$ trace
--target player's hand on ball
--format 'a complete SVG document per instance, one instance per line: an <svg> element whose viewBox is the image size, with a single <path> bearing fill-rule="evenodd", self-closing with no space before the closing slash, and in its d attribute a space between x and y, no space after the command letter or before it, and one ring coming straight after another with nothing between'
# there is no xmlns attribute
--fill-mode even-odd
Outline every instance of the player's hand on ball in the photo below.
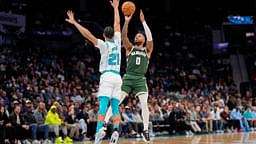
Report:
<svg viewBox="0 0 256 144"><path fill-rule="evenodd" d="M64 19L71 24L74 24L76 22L74 18L74 13L70 10L68 10L67 13L68 19Z"/></svg>
<svg viewBox="0 0 256 144"><path fill-rule="evenodd" d="M145 21L144 14L142 10L140 10L140 19L142 23Z"/></svg>
<svg viewBox="0 0 256 144"><path fill-rule="evenodd" d="M119 6L119 0L112 0L114 1L110 0L110 2L113 8L118 8Z"/></svg>
<svg viewBox="0 0 256 144"><path fill-rule="evenodd" d="M125 21L129 22L131 19L133 15L128 15L130 16L125 16Z"/></svg>

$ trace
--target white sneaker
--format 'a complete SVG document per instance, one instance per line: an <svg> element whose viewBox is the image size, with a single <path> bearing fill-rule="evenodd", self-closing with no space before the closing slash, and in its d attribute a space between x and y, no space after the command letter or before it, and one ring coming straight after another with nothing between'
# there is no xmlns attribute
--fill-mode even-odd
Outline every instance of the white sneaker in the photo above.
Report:
<svg viewBox="0 0 256 144"><path fill-rule="evenodd" d="M31 142L27 139L26 139L21 142L24 144L31 144Z"/></svg>
<svg viewBox="0 0 256 144"><path fill-rule="evenodd" d="M32 144L40 144L40 141L36 140L33 140Z"/></svg>
<svg viewBox="0 0 256 144"><path fill-rule="evenodd" d="M155 137L156 136L152 131L150 134L150 137Z"/></svg>
<svg viewBox="0 0 256 144"><path fill-rule="evenodd" d="M101 144L103 139L105 136L106 134L104 126L103 128L101 128L97 134L95 136L95 140L94 144Z"/></svg>
<svg viewBox="0 0 256 144"><path fill-rule="evenodd" d="M87 137L88 136L83 136L83 141L89 141L91 139Z"/></svg>
<svg viewBox="0 0 256 144"><path fill-rule="evenodd" d="M136 134L136 138L140 138L142 136L140 134Z"/></svg>
<svg viewBox="0 0 256 144"><path fill-rule="evenodd" d="M189 134L193 136L194 134L190 129Z"/></svg>
<svg viewBox="0 0 256 144"><path fill-rule="evenodd" d="M116 131L114 131L111 137L110 142L109 144L117 144L119 137L119 133Z"/></svg>
<svg viewBox="0 0 256 144"><path fill-rule="evenodd" d="M51 144L51 141L49 139L45 139L47 140L44 140L42 144Z"/></svg>
<svg viewBox="0 0 256 144"><path fill-rule="evenodd" d="M185 132L187 136L190 135L189 131L187 131Z"/></svg>
<svg viewBox="0 0 256 144"><path fill-rule="evenodd" d="M5 139L4 142L6 144L10 144L10 141L7 139Z"/></svg>

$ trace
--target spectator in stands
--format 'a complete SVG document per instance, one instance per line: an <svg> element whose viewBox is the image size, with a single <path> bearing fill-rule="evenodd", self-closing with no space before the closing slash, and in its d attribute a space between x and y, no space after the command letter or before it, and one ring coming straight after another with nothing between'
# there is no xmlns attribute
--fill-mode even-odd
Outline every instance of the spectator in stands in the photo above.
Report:
<svg viewBox="0 0 256 144"><path fill-rule="evenodd" d="M163 117L162 117L158 108L159 107L151 107L149 111L150 111L149 117L150 121L157 123L157 122L162 121L163 121Z"/></svg>
<svg viewBox="0 0 256 144"><path fill-rule="evenodd" d="M252 121L254 122L251 123L253 128L254 128L255 132L256 130L256 108L253 108L252 113Z"/></svg>
<svg viewBox="0 0 256 144"><path fill-rule="evenodd" d="M169 134L175 134L176 133L176 129L175 125L176 121L176 112L174 110L173 104L170 104L168 108L168 114L169 112L168 117L169 115L168 121L170 125L169 130Z"/></svg>
<svg viewBox="0 0 256 144"><path fill-rule="evenodd" d="M191 131L191 127L189 119L187 115L187 113L185 109L185 106L184 105L180 103L176 103L176 109L174 111L174 116L176 117L174 127L175 127L175 131L181 134L184 133L191 135L193 135L193 133Z"/></svg>
<svg viewBox="0 0 256 144"><path fill-rule="evenodd" d="M199 119L198 113L196 111L195 107L193 106L192 105L191 110L188 110L189 122L189 123L192 128L194 132L201 132L201 128L199 126L197 122Z"/></svg>
<svg viewBox="0 0 256 144"><path fill-rule="evenodd" d="M241 114L240 110L238 109L240 108L234 108L230 114L230 118L233 120L238 120L240 125L240 128L244 131L246 132L250 130L249 126L247 121L245 121Z"/></svg>
<svg viewBox="0 0 256 144"><path fill-rule="evenodd" d="M209 123L208 119L209 115L208 110L205 106L204 108L203 106L202 111L199 112L202 122L206 123L205 124L205 130L203 131L207 132L210 132L209 127L210 124Z"/></svg>
<svg viewBox="0 0 256 144"><path fill-rule="evenodd" d="M89 118L88 121L88 137L93 138L95 133L96 133L97 118L97 114L99 107L98 103L95 103L92 108L88 113Z"/></svg>
<svg viewBox="0 0 256 144"><path fill-rule="evenodd" d="M251 126L251 131L255 130L254 129L254 124L255 120L253 120L253 118L251 108L248 107L246 110L245 112L244 110L243 117L245 120L245 121L249 122L250 128Z"/></svg>
<svg viewBox="0 0 256 144"><path fill-rule="evenodd" d="M88 140L87 135L86 137L87 132L87 128L89 116L88 114L89 108L86 104L83 104L82 107L82 109L79 113L77 117L79 121L80 125L80 129L82 129L82 135L84 140Z"/></svg>
<svg viewBox="0 0 256 144"><path fill-rule="evenodd" d="M143 131L143 123L142 118L140 114L138 109L134 108L133 107L132 114L133 112L133 117L134 121L138 127L138 133L142 133ZM151 128L151 134L152 132L152 127ZM152 126L152 124L150 125Z"/></svg>
<svg viewBox="0 0 256 144"><path fill-rule="evenodd" d="M198 118L197 123L200 128L202 133L206 128L206 124L203 120L202 115L200 113L202 110L201 105L197 105L199 106L196 106L197 120Z"/></svg>
<svg viewBox="0 0 256 144"><path fill-rule="evenodd" d="M32 139L35 143L39 143L38 142L36 138L36 134L35 132L37 128L36 120L33 114L34 112L34 108L32 102L30 100L26 100L25 109L24 107L25 111L23 114L22 113L24 119L24 123L27 125L29 125L29 127L32 133Z"/></svg>
<svg viewBox="0 0 256 144"><path fill-rule="evenodd" d="M0 92L0 98L2 98L5 106L8 106L10 104L9 97L7 95L6 91L5 91L1 89Z"/></svg>
<svg viewBox="0 0 256 144"><path fill-rule="evenodd" d="M168 122L169 115L171 111L169 109L170 104L166 103L164 104L163 105L163 106L161 110L162 116L165 122Z"/></svg>
<svg viewBox="0 0 256 144"><path fill-rule="evenodd" d="M138 126L136 122L135 121L134 116L129 106L125 106L125 110L122 114L122 116L124 120L124 121L128 126L128 132L130 135L134 135L138 134Z"/></svg>
<svg viewBox="0 0 256 144"><path fill-rule="evenodd" d="M214 112L213 108L208 108L208 114L209 114L207 119L208 127L208 132L211 133L213 132L213 124L214 116Z"/></svg>
<svg viewBox="0 0 256 144"><path fill-rule="evenodd" d="M0 105L0 143L4 143L4 141L6 138L6 129L5 125L6 125L8 121L8 117L5 111L5 107L1 104Z"/></svg>
<svg viewBox="0 0 256 144"><path fill-rule="evenodd" d="M74 105L71 105L69 108L67 117L65 119L65 125L70 132L69 135L70 137L78 140L79 138L80 133L79 132L79 122L77 118L77 114L76 116L75 113Z"/></svg>
<svg viewBox="0 0 256 144"><path fill-rule="evenodd" d="M63 143L64 141L68 143L72 143L74 141L71 138L67 137L67 129L64 123L59 116L59 114L57 112L57 107L54 105L52 105L49 111L48 112L48 113L45 120L45 124L49 126L49 131L53 131L54 132L56 137L55 142L56 143ZM65 138L63 142L63 140L61 136L60 138L59 132L61 129Z"/></svg>
<svg viewBox="0 0 256 144"><path fill-rule="evenodd" d="M223 132L223 123L221 119L220 113L222 112L222 109L217 106L217 107L214 108L214 112L213 115L214 119L213 120L214 130L216 133L220 133Z"/></svg>
<svg viewBox="0 0 256 144"><path fill-rule="evenodd" d="M45 104L44 102L40 102L38 105L37 109L35 110L34 115L36 121L37 127L33 130L32 128L32 138L33 136L35 140L36 139L38 138L36 137L38 132L43 132L44 136L45 142L49 142L48 138L49 132L49 126L44 123L45 121L46 115L47 117L47 113L46 109Z"/></svg>
<svg viewBox="0 0 256 144"><path fill-rule="evenodd" d="M21 114L21 107L18 105L17 104L14 108L14 111L10 116L11 127L13 128L11 132L7 134L9 135L13 135L15 137L15 141L17 142L21 142L21 140L27 141L26 140L28 137L29 139L29 125L25 123L24 119Z"/></svg>
<svg viewBox="0 0 256 144"><path fill-rule="evenodd" d="M225 131L230 132L231 132L232 124L231 126L230 117L229 108L226 106L225 106L223 111L220 113L221 119L223 123L223 128L224 126Z"/></svg>

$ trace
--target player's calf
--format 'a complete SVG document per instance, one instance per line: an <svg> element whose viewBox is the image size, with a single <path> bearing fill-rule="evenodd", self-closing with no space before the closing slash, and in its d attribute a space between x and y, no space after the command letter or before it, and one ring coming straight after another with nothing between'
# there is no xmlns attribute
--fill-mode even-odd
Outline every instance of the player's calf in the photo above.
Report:
<svg viewBox="0 0 256 144"><path fill-rule="evenodd" d="M106 134L106 130L104 126L104 121L107 109L108 104L109 102L109 98L105 96L100 96L99 99L100 103L100 107L99 107L97 123L96 131L95 140L95 144L100 144L105 136Z"/></svg>
<svg viewBox="0 0 256 144"><path fill-rule="evenodd" d="M120 121L121 117L120 119L119 105L119 101L118 99L114 99L114 97L111 101L111 104L113 116L113 127L114 131L112 135L110 140L110 144L117 144L117 143L119 136L119 127Z"/></svg>

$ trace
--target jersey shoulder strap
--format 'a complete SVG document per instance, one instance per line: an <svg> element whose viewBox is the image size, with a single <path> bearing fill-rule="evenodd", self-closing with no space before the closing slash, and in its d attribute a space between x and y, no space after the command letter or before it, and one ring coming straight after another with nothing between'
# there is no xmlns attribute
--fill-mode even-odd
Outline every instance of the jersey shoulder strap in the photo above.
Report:
<svg viewBox="0 0 256 144"><path fill-rule="evenodd" d="M128 54L128 56L131 54L135 47L133 45L132 48Z"/></svg>
<svg viewBox="0 0 256 144"><path fill-rule="evenodd" d="M145 52L149 60L150 56L148 55L147 48L145 46L143 49Z"/></svg>

